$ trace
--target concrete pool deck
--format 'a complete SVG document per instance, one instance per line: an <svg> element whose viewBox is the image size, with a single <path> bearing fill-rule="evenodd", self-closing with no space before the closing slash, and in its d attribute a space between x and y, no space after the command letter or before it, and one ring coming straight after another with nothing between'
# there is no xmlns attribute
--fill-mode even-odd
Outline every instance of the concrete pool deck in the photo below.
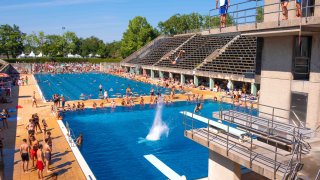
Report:
<svg viewBox="0 0 320 180"><path fill-rule="evenodd" d="M25 128L32 114L38 113L40 120L44 118L48 124L48 129L52 132L53 142L53 147L52 164L50 168L54 173L47 174L44 170L44 179L66 179L70 178L77 179L85 179L85 176L65 138L58 124L56 117L53 116L51 112L51 102L43 102L41 98L41 93L32 75L28 75L29 81L29 85L26 86L14 87L12 93L13 94L12 98L13 102L6 104L1 104L1 108L15 109L19 105L23 107L16 110L18 111L10 113L11 117L9 121L9 129L3 130L0 137L4 137L4 158L2 162L3 168L2 170L0 162L0 180L2 174L4 179L37 179L37 172L34 168L28 173L23 173L21 159L19 149L23 139L28 137L27 131ZM188 90L196 94L203 94L205 99L212 99L216 96L219 97L219 94L209 91L204 91L189 88ZM111 106L110 101L107 104L105 100L89 100L84 101L86 108L92 108L93 101L97 103L98 107L101 102L105 102L105 107ZM32 103L31 96L35 90L38 104L38 108L32 107ZM175 96L174 101L185 101L188 96L179 94ZM36 134L36 138L42 142L43 136L41 133ZM150 99L146 95L145 99L145 103L149 105ZM118 107L121 103L121 99L115 98ZM79 101L68 101L66 104L78 102ZM134 103L139 104L139 99L136 99ZM32 165L30 160L29 165L29 169ZM26 75L21 75L21 77L25 77Z"/></svg>

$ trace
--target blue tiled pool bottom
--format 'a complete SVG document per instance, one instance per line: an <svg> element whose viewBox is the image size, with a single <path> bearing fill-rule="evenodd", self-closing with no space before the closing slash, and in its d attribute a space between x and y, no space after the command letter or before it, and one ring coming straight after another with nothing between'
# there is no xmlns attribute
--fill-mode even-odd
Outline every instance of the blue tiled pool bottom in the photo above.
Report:
<svg viewBox="0 0 320 180"><path fill-rule="evenodd" d="M153 85L124 78L108 74L94 73L87 73L85 74L36 74L35 77L42 92L46 100L50 100L53 94L62 94L68 100L79 100L81 92L89 99L98 99L99 95L99 85L102 84L104 90L106 90L111 98L122 96L126 94L126 88L130 87L134 95L149 95L152 88L157 92L158 91L164 94L169 94L171 90Z"/></svg>
<svg viewBox="0 0 320 180"><path fill-rule="evenodd" d="M184 137L183 116L178 112L186 110L192 112L195 106L195 103L178 102L171 105L168 105L163 108L163 120L170 129L168 137L164 137L158 141L152 142L149 141L140 143L142 139L146 137L152 125L154 118L156 109L148 105L143 108L136 106L132 108L123 107L119 107L115 110L108 109L95 111L91 109L80 112L67 112L64 116L64 121L67 121L73 131L77 135L82 132L84 139L83 145L80 149L84 157L98 180L99 179L167 179L164 175L145 159L143 156L149 154L153 154L180 175L184 175L189 179L193 179L207 177L208 172L208 150L204 147ZM211 101L205 101L201 116L212 118L212 111L218 111L219 105Z"/></svg>

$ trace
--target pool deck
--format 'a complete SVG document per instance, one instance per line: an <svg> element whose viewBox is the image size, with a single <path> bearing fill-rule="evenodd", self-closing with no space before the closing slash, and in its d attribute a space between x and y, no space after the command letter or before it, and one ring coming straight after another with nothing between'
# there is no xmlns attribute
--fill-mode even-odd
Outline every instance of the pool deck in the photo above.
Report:
<svg viewBox="0 0 320 180"><path fill-rule="evenodd" d="M3 161L0 161L0 179L37 179L37 170L33 168L29 173L23 173L21 159L19 149L23 139L28 137L27 131L25 128L31 115L35 113L38 113L40 120L44 118L48 124L48 129L51 131L53 139L53 147L52 164L50 168L54 173L47 174L44 170L44 179L85 179L85 177L60 128L55 117L51 114L51 102L44 103L41 98L41 95L34 79L32 75L28 75L30 85L17 87L18 86L13 87L12 94L13 103L3 104L0 105L1 108L16 109L17 104L23 107L16 110L18 112L10 112L11 117L9 120L9 129L2 130L0 136L4 138L4 157ZM203 91L198 89L188 88L187 90L197 94L203 94L205 99L213 99L215 96L219 98L219 94L207 90ZM109 100L108 104L105 100L88 100L84 101L86 108L91 108L94 101L97 103L98 107L101 102L104 102L105 107L112 105ZM32 102L31 97L35 90L38 104L38 108L32 107ZM175 95L174 101L185 101L188 96L179 94L181 95ZM39 132L35 137L43 143L43 135ZM145 101L146 105L150 103L150 98L146 96ZM118 107L121 103L121 99L115 98ZM148 83L158 83L155 79ZM77 102L78 101L68 101L66 104ZM139 99L136 99L134 103L139 104ZM29 170L32 165L31 160L29 163ZM25 77L26 75L21 75L21 77Z"/></svg>
<svg viewBox="0 0 320 180"><path fill-rule="evenodd" d="M4 137L4 170L4 179L21 179L25 180L30 179L37 179L37 171L34 167L27 173L23 173L21 159L19 149L23 139L28 137L27 131L25 128L32 114L38 113L40 120L44 118L48 124L48 130L51 130L53 141L52 164L49 168L54 172L49 174L44 171L44 179L86 179L77 161L59 127L56 119L51 113L51 107L50 103L43 103L42 101L38 100L38 108L33 108L31 98L34 90L36 93L36 97L40 100L40 95L34 80L31 75L28 75L29 79L29 85L27 86L14 87L13 92L13 103L7 104L5 105L1 104L1 108L15 109L18 104L24 108L19 108L17 112L11 113L12 118L9 122L9 129L2 132L2 137ZM41 142L43 142L43 134L39 133L35 137ZM29 164L29 168L33 166L30 160Z"/></svg>

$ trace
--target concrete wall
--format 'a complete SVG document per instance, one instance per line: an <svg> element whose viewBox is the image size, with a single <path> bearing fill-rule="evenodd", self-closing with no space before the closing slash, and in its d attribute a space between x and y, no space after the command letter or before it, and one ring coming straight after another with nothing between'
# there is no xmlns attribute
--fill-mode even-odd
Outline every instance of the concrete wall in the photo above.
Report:
<svg viewBox="0 0 320 180"><path fill-rule="evenodd" d="M260 104L267 105L279 108L290 110L291 98L291 92L304 93L308 93L307 114L306 119L307 127L315 128L316 126L320 125L320 56L320 33L318 33L313 35L312 42L312 50L310 68L310 77L309 81L294 80L291 72L292 68L293 51L294 43L294 36L276 37L265 37L262 59L261 90L260 88ZM284 117L289 118L289 112L276 109L275 114ZM263 112L271 113L273 109L261 106L260 109ZM284 121L284 119L277 119Z"/></svg>
<svg viewBox="0 0 320 180"><path fill-rule="evenodd" d="M208 174L208 179L211 180L220 180L224 179L229 180L239 180L241 177L241 172L240 165L232 161L213 151L209 150L209 155Z"/></svg>
<svg viewBox="0 0 320 180"><path fill-rule="evenodd" d="M290 109L291 95L291 85L292 75L291 73L292 65L294 36L284 36L282 37L265 37L264 42L262 57L262 70L261 75L260 98L260 104L266 105L289 110ZM275 114L282 117L289 118L289 112L285 111L277 110ZM272 109L266 107L260 106L260 111L268 113L272 113ZM277 119L283 121L285 119Z"/></svg>
<svg viewBox="0 0 320 180"><path fill-rule="evenodd" d="M271 13L271 12L282 11L281 6L279 8L279 4L271 5L270 4L278 3L281 1L279 0L265 0L264 3L265 4L264 9L264 13L270 13L272 14L265 14L264 17L264 22L275 22L279 20L282 20L283 18L282 12L278 13ZM295 18L296 14L295 15L295 10L290 10L291 9L295 9L295 3L294 1L290 1L288 5L288 11L289 9L288 16L289 19Z"/></svg>
<svg viewBox="0 0 320 180"><path fill-rule="evenodd" d="M314 126L320 125L320 73L320 33L318 33L313 35L312 42L312 50L311 59L310 72L311 70L310 76L308 90L308 98L307 117L307 126L312 127L316 127Z"/></svg>

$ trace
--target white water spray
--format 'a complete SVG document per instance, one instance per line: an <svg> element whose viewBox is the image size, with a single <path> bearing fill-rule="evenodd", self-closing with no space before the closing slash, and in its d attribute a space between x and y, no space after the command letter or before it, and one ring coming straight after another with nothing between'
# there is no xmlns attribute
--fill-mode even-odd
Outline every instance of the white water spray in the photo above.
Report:
<svg viewBox="0 0 320 180"><path fill-rule="evenodd" d="M159 98L159 100L157 104L156 113L153 124L150 130L148 135L146 137L147 140L152 141L156 141L160 139L163 134L167 134L165 135L168 136L169 130L169 129L165 123L163 122L162 121L162 117L163 103L162 98Z"/></svg>

